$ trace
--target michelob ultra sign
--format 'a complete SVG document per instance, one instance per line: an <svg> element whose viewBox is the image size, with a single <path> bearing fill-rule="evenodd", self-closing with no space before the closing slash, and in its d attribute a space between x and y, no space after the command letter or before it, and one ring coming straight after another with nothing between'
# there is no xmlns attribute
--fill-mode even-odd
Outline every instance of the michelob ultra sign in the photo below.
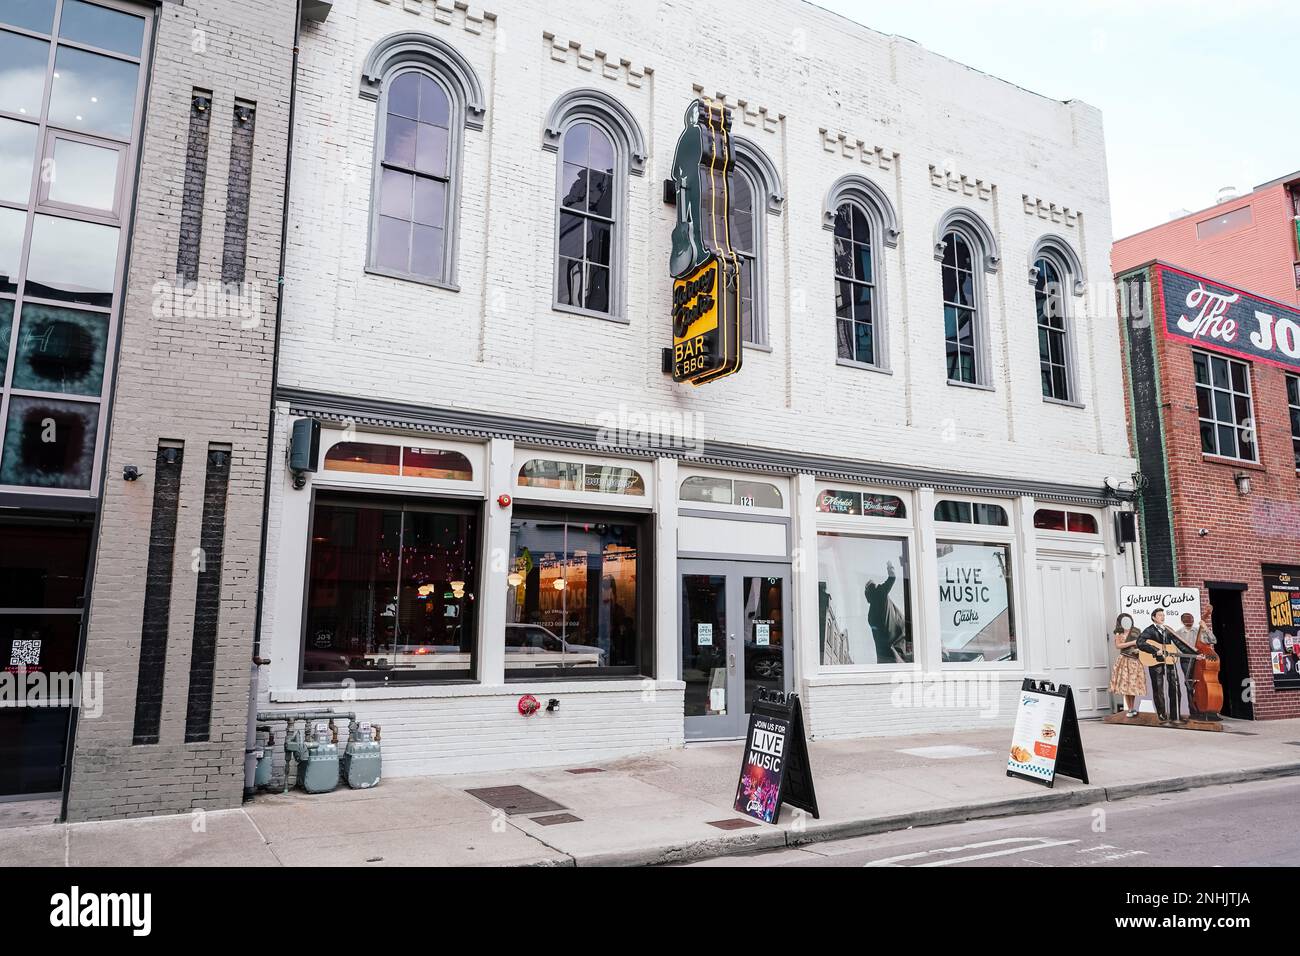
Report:
<svg viewBox="0 0 1300 956"><path fill-rule="evenodd" d="M684 129L677 143L672 173L677 219L672 235L670 273L675 278L672 305L673 346L672 351L672 380L698 385L737 372L742 364L742 344L739 259L731 245L731 218L730 175L735 165L729 110L697 98L686 111Z"/></svg>

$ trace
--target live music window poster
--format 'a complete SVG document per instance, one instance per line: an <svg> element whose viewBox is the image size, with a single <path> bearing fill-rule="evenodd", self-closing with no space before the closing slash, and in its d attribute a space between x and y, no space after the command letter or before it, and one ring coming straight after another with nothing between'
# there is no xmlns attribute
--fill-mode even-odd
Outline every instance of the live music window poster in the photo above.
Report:
<svg viewBox="0 0 1300 956"><path fill-rule="evenodd" d="M1268 640L1274 689L1300 689L1300 566L1263 566L1263 581L1268 624Z"/></svg>

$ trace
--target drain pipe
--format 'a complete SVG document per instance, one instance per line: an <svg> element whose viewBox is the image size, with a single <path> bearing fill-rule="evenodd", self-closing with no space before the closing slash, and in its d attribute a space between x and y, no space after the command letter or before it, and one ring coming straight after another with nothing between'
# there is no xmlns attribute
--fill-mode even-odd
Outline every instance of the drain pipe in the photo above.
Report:
<svg viewBox="0 0 1300 956"><path fill-rule="evenodd" d="M244 763L244 800L250 799L255 790L257 735L257 710L260 668L272 662L261 655L261 637L265 597L268 533L275 440L276 400L284 307L284 275L286 267L289 224L290 195L295 127L296 101L302 18L302 0L295 0L293 45L292 50L284 178L276 311L268 418L267 446L261 524L258 579L249 680L249 690Z"/></svg>

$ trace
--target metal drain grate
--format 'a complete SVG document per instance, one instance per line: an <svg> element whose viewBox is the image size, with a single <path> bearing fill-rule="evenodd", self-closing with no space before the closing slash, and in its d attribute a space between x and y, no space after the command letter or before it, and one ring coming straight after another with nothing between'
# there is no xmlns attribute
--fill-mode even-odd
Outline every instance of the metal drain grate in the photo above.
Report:
<svg viewBox="0 0 1300 956"><path fill-rule="evenodd" d="M729 831L758 826L759 824L751 821L739 819L725 819L716 821L707 821L707 825L723 830Z"/></svg>
<svg viewBox="0 0 1300 956"><path fill-rule="evenodd" d="M465 792L495 808L503 810L509 815L540 813L567 809L566 807L525 787L509 786L470 789Z"/></svg>
<svg viewBox="0 0 1300 956"><path fill-rule="evenodd" d="M576 816L571 813L556 814L531 818L533 822L546 826L578 822L582 822L581 818Z"/></svg>

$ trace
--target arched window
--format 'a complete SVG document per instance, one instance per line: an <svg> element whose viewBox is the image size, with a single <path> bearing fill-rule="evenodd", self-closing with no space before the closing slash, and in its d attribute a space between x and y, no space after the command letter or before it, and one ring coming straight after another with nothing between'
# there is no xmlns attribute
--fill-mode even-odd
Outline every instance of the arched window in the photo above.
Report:
<svg viewBox="0 0 1300 956"><path fill-rule="evenodd" d="M935 257L941 264L941 270L947 379L949 383L988 386L991 378L988 366L988 330L984 274L996 272L1000 261L995 238L986 223L974 212L961 208L948 211L937 223L935 239Z"/></svg>
<svg viewBox="0 0 1300 956"><path fill-rule="evenodd" d="M845 202L836 210L834 250L835 262L837 336L837 354L839 358L871 366L876 364L877 349L875 339L876 307L874 258L870 225L864 211L856 203Z"/></svg>
<svg viewBox="0 0 1300 956"><path fill-rule="evenodd" d="M882 249L897 246L899 231L894 207L883 189L864 177L850 174L838 180L829 191L823 215L823 226L833 232L836 322L837 361L841 364L884 370L888 368L887 326L885 320L885 274Z"/></svg>
<svg viewBox="0 0 1300 956"><path fill-rule="evenodd" d="M545 125L543 147L558 153L554 307L560 310L623 320L625 316L625 266L628 176L643 174L647 150L637 121L622 103L603 91L578 89L562 95L551 108Z"/></svg>
<svg viewBox="0 0 1300 956"><path fill-rule="evenodd" d="M483 129L483 94L473 69L456 50L435 36L418 32L405 32L388 36L373 47L362 69L361 96L378 101L368 269L384 275L453 287L456 279L456 237L463 128Z"/></svg>
<svg viewBox="0 0 1300 956"><path fill-rule="evenodd" d="M732 136L735 165L729 184L732 206L731 239L741 265L742 311L742 335L746 345L765 347L769 345L769 333L767 299L767 245L766 214L780 215L784 201L779 175L774 164L762 149L744 137Z"/></svg>
<svg viewBox="0 0 1300 956"><path fill-rule="evenodd" d="M1074 349L1070 299L1083 293L1085 287L1082 264L1072 247L1063 239L1051 235L1041 237L1031 248L1029 279L1034 287L1042 394L1045 399L1058 402L1073 403L1078 402L1074 359Z"/></svg>

